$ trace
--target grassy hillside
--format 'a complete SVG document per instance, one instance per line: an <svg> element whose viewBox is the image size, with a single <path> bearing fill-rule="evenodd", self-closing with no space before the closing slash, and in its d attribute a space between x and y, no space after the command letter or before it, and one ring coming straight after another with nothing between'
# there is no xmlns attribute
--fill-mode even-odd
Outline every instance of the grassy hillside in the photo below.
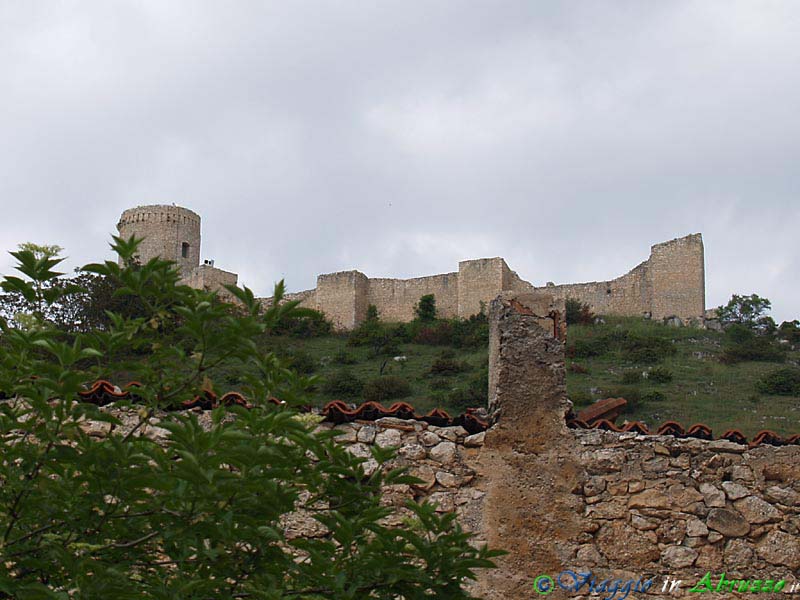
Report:
<svg viewBox="0 0 800 600"><path fill-rule="evenodd" d="M758 392L756 382L764 375L784 365L774 362L741 362L727 365L721 362L725 341L723 333L692 328L674 328L637 319L608 318L606 324L587 326L576 325L569 328L568 345L600 339L623 331L643 338L662 339L672 347L653 363L632 360L631 353L624 350L613 350L594 356L568 358L568 394L578 408L600 398L622 396L632 404L630 413L624 416L630 420L641 420L652 426L667 420L675 420L687 426L699 422L707 424L719 435L726 429L739 429L749 436L762 429L770 429L783 434L800 432L800 397L766 395ZM649 377L634 377L651 371L672 373L671 381L660 383ZM800 352L787 352L786 359L788 363L800 361Z"/></svg>
<svg viewBox="0 0 800 600"><path fill-rule="evenodd" d="M728 364L721 363L725 337L722 333L692 328L675 328L634 318L607 318L605 323L590 326L572 325L568 332L567 386L569 395L578 409L600 398L623 396L629 401L630 410L624 419L644 421L652 426L667 420L675 420L687 426L697 422L707 423L717 434L736 427L749 436L762 429L771 429L783 434L800 432L800 397L764 395L756 390L758 378L782 365L775 362L743 362ZM467 391L484 381L488 353L485 347L467 349L416 343L396 343L390 353L381 356L368 346L348 346L348 336L329 335L302 339L285 336L268 338L263 343L280 355L290 358L299 369L320 378L314 390L314 402L320 405L335 398L358 403L364 398L360 395L349 397L325 392L324 381L344 371L364 382L386 375L395 375L409 383L409 394L401 398L423 411L439 406L453 413L462 412L466 407L480 405ZM444 359L444 365L457 365L460 372L432 375L431 370L438 359ZM800 351L786 352L784 365L800 362ZM402 361L393 360L394 355L407 357Z"/></svg>

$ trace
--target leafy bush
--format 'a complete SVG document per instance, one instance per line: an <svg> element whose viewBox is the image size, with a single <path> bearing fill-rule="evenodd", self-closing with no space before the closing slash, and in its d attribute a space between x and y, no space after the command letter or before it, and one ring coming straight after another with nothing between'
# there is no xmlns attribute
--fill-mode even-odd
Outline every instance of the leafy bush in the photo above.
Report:
<svg viewBox="0 0 800 600"><path fill-rule="evenodd" d="M741 324L733 324L726 329L723 350L719 360L728 364L746 361L781 362L785 359L785 349L778 346L772 336L757 334L753 329Z"/></svg>
<svg viewBox="0 0 800 600"><path fill-rule="evenodd" d="M723 326L738 325L759 333L773 333L776 328L775 321L767 314L771 309L771 303L768 299L759 297L756 293L748 296L734 294L727 305L718 307L717 312L720 322Z"/></svg>
<svg viewBox="0 0 800 600"><path fill-rule="evenodd" d="M310 374L315 372L318 366L316 361L307 351L300 349L289 349L283 352L283 357L291 368L301 374Z"/></svg>
<svg viewBox="0 0 800 600"><path fill-rule="evenodd" d="M413 341L418 344L435 345L452 345L453 339L453 327L452 322L445 320L439 321L430 321L430 325L423 326L418 328L414 336Z"/></svg>
<svg viewBox="0 0 800 600"><path fill-rule="evenodd" d="M341 369L333 373L326 378L322 386L322 391L329 396L335 396L339 398L355 398L361 395L364 387L364 382L349 370L345 369Z"/></svg>
<svg viewBox="0 0 800 600"><path fill-rule="evenodd" d="M334 355L333 360L336 364L345 365L352 365L358 363L357 357L343 349Z"/></svg>
<svg viewBox="0 0 800 600"><path fill-rule="evenodd" d="M566 348L566 355L572 358L589 358L603 355L606 351L607 347L603 339L595 337L596 338L583 338L572 341L568 341Z"/></svg>
<svg viewBox="0 0 800 600"><path fill-rule="evenodd" d="M397 470L380 469L366 477L363 461L332 440L331 432L314 432L313 419L299 418L293 407L307 403L306 381L252 341L294 311L296 302L280 303L284 285L275 286L275 305L263 311L250 290L228 287L239 305L223 303L214 293L182 286L175 265L156 258L136 269L109 261L87 269L114 280L122 294L140 298L145 313L135 316L111 312L108 328L76 333L69 341L48 321L33 314L33 328L24 331L0 320L0 390L17 400L0 402L0 531L0 594L5 598L133 598L149 600L172 598L468 598L461 585L496 554L473 546L452 515L439 515L431 505L406 504L418 524L414 529L387 525L396 509L381 502L382 486L408 483L412 481ZM141 383L136 406L118 402L126 421L89 403L75 402L83 383L124 370ZM218 389L219 373L238 373L241 388L254 407L220 406L201 420L194 411L164 411L184 400ZM15 253L23 277L10 281L44 308L58 300L60 292L44 295L45 284L57 277L55 260L40 260L30 251ZM286 537L285 519L299 509L306 510L331 534L322 538L291 540ZM114 248L128 266L136 252L136 242L117 239ZM115 426L103 438L92 437L84 430L88 420ZM158 443L138 434L156 424L166 436ZM393 455L391 451L375 447L372 455L381 464ZM268 403L271 395L286 400L285 408ZM297 561L297 548L308 553ZM318 498L337 499L328 506Z"/></svg>
<svg viewBox="0 0 800 600"><path fill-rule="evenodd" d="M673 380L673 373L669 369L662 367L655 367L650 369L648 373L648 381L659 384L668 383Z"/></svg>
<svg viewBox="0 0 800 600"><path fill-rule="evenodd" d="M431 375L450 376L465 372L471 369L471 365L464 361L459 361L453 358L442 356L438 356L433 362L430 368L429 372Z"/></svg>
<svg viewBox="0 0 800 600"><path fill-rule="evenodd" d="M662 402L666 400L667 396L663 392L656 390L651 390L644 392L641 396L641 402Z"/></svg>
<svg viewBox="0 0 800 600"><path fill-rule="evenodd" d="M594 324L595 316L590 309L589 305L574 298L567 298L565 303L566 305L566 314L565 316L567 325L574 325L578 324L583 325L590 325Z"/></svg>
<svg viewBox="0 0 800 600"><path fill-rule="evenodd" d="M310 309L302 309L302 313L297 316L287 316L277 323L273 329L272 333L278 335L287 335L296 338L307 338L327 336L332 332L332 324L321 312Z"/></svg>
<svg viewBox="0 0 800 600"><path fill-rule="evenodd" d="M423 322L431 322L435 320L437 311L436 309L435 298L433 294L428 294L420 297L419 302L415 305L414 310L416 318Z"/></svg>
<svg viewBox="0 0 800 600"><path fill-rule="evenodd" d="M621 379L621 383L628 385L639 384L642 380L642 375L640 371L636 370L631 370L623 373Z"/></svg>
<svg viewBox="0 0 800 600"><path fill-rule="evenodd" d="M401 377L393 375L386 375L371 380L366 383L363 388L363 396L365 400L379 402L387 400L403 398L409 396L412 390L408 381Z"/></svg>
<svg viewBox="0 0 800 600"><path fill-rule="evenodd" d="M453 385L452 380L445 377L439 377L431 380L429 384L430 389L439 391L452 389Z"/></svg>
<svg viewBox="0 0 800 600"><path fill-rule="evenodd" d="M778 336L792 344L800 344L800 321L796 320L791 321L784 321L778 329Z"/></svg>
<svg viewBox="0 0 800 600"><path fill-rule="evenodd" d="M379 320L379 313L377 307L373 304L369 304L367 308L366 320L370 322L374 322Z"/></svg>
<svg viewBox="0 0 800 600"><path fill-rule="evenodd" d="M475 408L486 407L488 403L488 367L472 375L468 380L465 386L456 388L449 393L447 397L448 403L458 410L463 411L469 408Z"/></svg>
<svg viewBox="0 0 800 600"><path fill-rule="evenodd" d="M620 353L622 358L633 363L642 364L650 364L658 362L663 359L676 353L676 350L671 340L655 335L631 333L620 344Z"/></svg>
<svg viewBox="0 0 800 600"><path fill-rule="evenodd" d="M772 371L766 374L757 382L756 386L758 391L765 394L792 396L800 396L800 368L794 367L784 367Z"/></svg>

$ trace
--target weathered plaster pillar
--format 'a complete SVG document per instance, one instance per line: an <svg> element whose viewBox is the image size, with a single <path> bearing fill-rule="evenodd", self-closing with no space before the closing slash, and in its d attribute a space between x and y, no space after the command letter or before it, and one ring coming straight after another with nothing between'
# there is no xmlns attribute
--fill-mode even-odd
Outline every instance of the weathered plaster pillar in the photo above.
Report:
<svg viewBox="0 0 800 600"><path fill-rule="evenodd" d="M490 546L507 550L509 554L497 560L499 569L482 572L474 593L479 597L491 600L509 600L537 597L531 584L538 574L557 573L573 562L577 539L581 531L581 504L573 492L584 477L573 438L566 427L564 416L570 405L566 395L564 345L564 303L544 293L520 294L506 293L492 302L490 309L489 408L496 422L487 433L480 457L480 470L486 495L483 518L484 531Z"/></svg>

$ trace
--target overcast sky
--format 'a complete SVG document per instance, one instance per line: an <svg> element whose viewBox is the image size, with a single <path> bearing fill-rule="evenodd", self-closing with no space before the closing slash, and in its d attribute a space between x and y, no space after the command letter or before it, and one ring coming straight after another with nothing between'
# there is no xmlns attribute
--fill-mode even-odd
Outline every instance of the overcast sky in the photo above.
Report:
<svg viewBox="0 0 800 600"><path fill-rule="evenodd" d="M501 255L518 274L536 285L610 279L646 260L651 244L700 231L705 239L708 307L725 302L732 293L757 293L772 299L776 319L800 318L800 3L792 1L612 2L455 1L339 2L179 2L174 0L49 2L0 1L0 249L14 249L19 242L57 243L66 248L71 267L109 255L107 242L123 209L141 204L176 203L202 214L204 254L260 294L269 296L273 281L285 277L290 291L313 287L318 273L356 268L371 276L413 277L457 270L458 260ZM3 254L0 271L7 274L13 261Z"/></svg>

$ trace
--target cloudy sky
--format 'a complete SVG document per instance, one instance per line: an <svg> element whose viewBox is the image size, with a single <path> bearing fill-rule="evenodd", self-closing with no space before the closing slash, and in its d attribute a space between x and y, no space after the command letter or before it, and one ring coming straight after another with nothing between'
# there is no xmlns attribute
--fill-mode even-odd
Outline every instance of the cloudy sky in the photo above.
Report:
<svg viewBox="0 0 800 600"><path fill-rule="evenodd" d="M534 283L602 280L620 275L647 257L650 244L701 231L706 245L707 305L719 305L733 293L758 293L772 299L776 319L800 318L800 4L794 1L548 2L519 1L181 2L175 0L26 2L5 0L0 7L0 246L10 250L24 240L66 247L70 267L109 255L107 242L123 209L140 204L175 203L197 210L203 217L203 254L264 296L284 276L291 291L313 287L317 273L356 268L371 276L411 277L456 270L458 260L501 255L522 277ZM0 257L0 272L7 273L13 261Z"/></svg>

